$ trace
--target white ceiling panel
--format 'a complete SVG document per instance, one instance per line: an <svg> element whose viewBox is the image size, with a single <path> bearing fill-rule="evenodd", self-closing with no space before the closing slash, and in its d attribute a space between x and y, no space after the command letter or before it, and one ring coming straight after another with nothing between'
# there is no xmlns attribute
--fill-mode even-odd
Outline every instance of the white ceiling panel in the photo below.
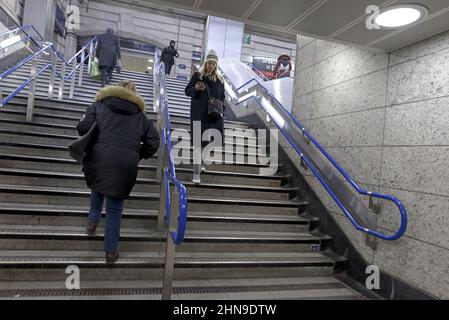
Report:
<svg viewBox="0 0 449 320"><path fill-rule="evenodd" d="M137 9L148 8L163 8L184 14L188 12L205 18L209 14L244 21L247 29L253 29L262 31L267 30L284 38L299 34L342 42L375 49L386 50L396 49L449 29L449 0L227 0L122 0L118 1L92 0L107 3L115 3L119 5L133 7ZM398 31L380 30L368 30L365 25L366 9L369 5L388 6L399 4L420 4L426 6L430 11L430 15L425 19Z"/></svg>
<svg viewBox="0 0 449 320"><path fill-rule="evenodd" d="M223 15L241 18L245 13L253 4L255 0L237 0L232 1L216 0L203 0L199 8L211 12L219 12Z"/></svg>
<svg viewBox="0 0 449 320"><path fill-rule="evenodd" d="M438 16L413 28L409 29L394 36L379 42L372 46L385 51L390 52L401 48L411 44L420 40L426 39L430 36L435 35L444 31L449 30L449 11L444 14Z"/></svg>
<svg viewBox="0 0 449 320"><path fill-rule="evenodd" d="M172 3L172 4L184 6L189 7L193 7L195 0L169 0L167 1L161 1L163 2Z"/></svg>
<svg viewBox="0 0 449 320"><path fill-rule="evenodd" d="M345 0L343 1L339 0L335 1L330 0L309 15L291 28L296 31L314 34L325 37L332 35L333 33L357 19L366 15L366 8L370 5L376 5L380 6L389 0Z"/></svg>
<svg viewBox="0 0 449 320"><path fill-rule="evenodd" d="M286 27L309 9L319 2L319 0L277 0L275 1L263 1L248 18L249 20L262 21L265 23L279 26Z"/></svg>
<svg viewBox="0 0 449 320"><path fill-rule="evenodd" d="M396 2L395 0L395 5L400 4L414 4L412 3L425 5L431 12L435 12L445 8L449 6L449 0L429 0L419 1L401 0L397 0Z"/></svg>

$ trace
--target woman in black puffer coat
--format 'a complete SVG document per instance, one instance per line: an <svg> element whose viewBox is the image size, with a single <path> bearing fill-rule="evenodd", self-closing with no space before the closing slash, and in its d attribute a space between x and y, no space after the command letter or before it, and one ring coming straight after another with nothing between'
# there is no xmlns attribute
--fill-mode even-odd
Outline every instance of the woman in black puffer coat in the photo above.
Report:
<svg viewBox="0 0 449 320"><path fill-rule="evenodd" d="M105 241L104 246L107 263L114 263L118 258L118 243L120 236L121 215L123 210L124 201L128 198L136 182L139 161L143 158L147 159L157 151L160 142L159 135L151 122L145 115L146 108L144 100L137 92L135 84L131 81L122 81L116 86L108 86L100 90L96 96L96 102L88 108L84 117L76 127L80 135L85 135L93 125L97 121L97 133L83 163L83 169L88 187L92 190L91 199L91 206L88 219L87 231L89 235L95 234L100 218L105 198L107 199L106 208Z"/></svg>
<svg viewBox="0 0 449 320"><path fill-rule="evenodd" d="M221 136L221 145L223 145L224 123L224 119L214 120L210 119L208 113L208 100L213 97L224 102L225 98L224 78L218 72L218 57L215 51L211 50L207 56L205 62L198 72L194 73L190 81L185 90L185 94L191 98L190 118L191 126L191 140L194 147L194 153L202 153L200 149L204 148L208 142L206 141L195 141L199 139L202 140L204 132L210 129L216 129ZM202 165L204 158L201 163L194 163L194 173L192 181L198 185L200 182L200 175ZM201 129L201 137L196 137L194 128L195 122Z"/></svg>

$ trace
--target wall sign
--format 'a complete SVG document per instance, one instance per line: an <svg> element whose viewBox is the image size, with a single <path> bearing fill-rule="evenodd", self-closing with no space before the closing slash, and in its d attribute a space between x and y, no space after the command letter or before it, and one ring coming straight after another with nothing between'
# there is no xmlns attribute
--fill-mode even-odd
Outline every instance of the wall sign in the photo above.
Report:
<svg viewBox="0 0 449 320"><path fill-rule="evenodd" d="M202 52L200 51L193 51L192 54L192 60L196 60L199 61L201 60Z"/></svg>
<svg viewBox="0 0 449 320"><path fill-rule="evenodd" d="M182 70L186 69L186 65L184 64L179 64L178 67L180 69L184 69Z"/></svg>
<svg viewBox="0 0 449 320"><path fill-rule="evenodd" d="M244 44L251 44L251 35L249 34L244 34L243 41Z"/></svg>
<svg viewBox="0 0 449 320"><path fill-rule="evenodd" d="M186 75L178 75L177 74L176 79L181 80L188 80L188 76Z"/></svg>

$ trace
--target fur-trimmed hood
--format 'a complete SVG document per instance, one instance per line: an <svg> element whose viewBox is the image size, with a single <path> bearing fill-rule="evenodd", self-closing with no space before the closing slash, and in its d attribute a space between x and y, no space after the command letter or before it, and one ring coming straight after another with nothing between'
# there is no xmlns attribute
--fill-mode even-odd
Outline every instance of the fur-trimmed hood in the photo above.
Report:
<svg viewBox="0 0 449 320"><path fill-rule="evenodd" d="M138 107L144 114L146 110L145 102L143 98L139 94L132 92L132 91L120 86L106 86L98 91L95 98L95 102L101 102L106 99L113 97L121 99L126 100L138 106Z"/></svg>

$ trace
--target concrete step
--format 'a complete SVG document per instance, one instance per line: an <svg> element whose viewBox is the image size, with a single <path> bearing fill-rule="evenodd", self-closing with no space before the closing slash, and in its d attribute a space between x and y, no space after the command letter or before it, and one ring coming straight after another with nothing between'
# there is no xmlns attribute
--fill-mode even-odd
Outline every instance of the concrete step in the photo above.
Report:
<svg viewBox="0 0 449 320"><path fill-rule="evenodd" d="M170 107L178 106L184 108L190 105L190 98L185 95L184 90L186 88L173 87L169 85L167 88L167 95ZM82 86L75 85L74 98L75 100L88 101L92 102L96 94L100 88L99 84L88 83L90 81L84 81ZM2 86L6 95L11 93L23 83L27 79L23 76L17 75L10 75L2 84ZM137 83L139 93L145 100L148 106L153 105L153 85ZM48 91L49 75L41 77L36 84L36 90L37 96L41 96L48 97ZM63 92L64 97L69 97L70 91L70 83L66 83ZM59 82L56 82L54 91L53 98L57 98L59 90ZM117 84L119 80L112 80L111 85ZM29 87L25 87L24 92L28 92Z"/></svg>
<svg viewBox="0 0 449 320"><path fill-rule="evenodd" d="M77 132L76 133L75 125L70 125L58 124L50 122L38 122L26 123L24 115L18 115L12 114L2 115L0 112L0 129L3 129L15 132L32 132L36 133L72 136L71 140L79 136ZM225 130L224 143L227 144L232 144L236 146L253 146L257 145L256 137L247 137L244 139L239 138L237 130L235 133L232 129ZM188 144L190 140L189 134L182 130L172 131L172 140L175 145L180 139L179 134L182 134L182 139L184 139Z"/></svg>
<svg viewBox="0 0 449 320"><path fill-rule="evenodd" d="M28 135L14 133L10 133L6 130L0 129L1 134L0 139L0 145L10 148L17 148L17 152L30 155L37 154L47 154L48 150L52 150L62 157L71 157L68 153L68 146L76 139L53 139L50 141L45 137L37 135L32 136ZM222 164L248 164L264 166L268 163L269 159L264 156L265 152L261 152L262 156L260 156L256 147L234 147L231 143L226 143L224 148L213 150L211 148L202 150L205 158L211 165L212 162ZM180 143L173 143L173 156L175 160L181 159L174 164L193 164L193 148L187 143L183 141ZM157 157L156 153L153 158ZM31 148L35 151L30 151Z"/></svg>
<svg viewBox="0 0 449 320"><path fill-rule="evenodd" d="M120 73L113 72L114 77L119 78L128 79L132 78L133 79L140 79L143 81L153 81L153 75L141 72L137 72L123 69ZM177 79L172 77L166 77L167 84L170 84L182 86L186 86L189 81ZM46 65L52 61L43 59L38 62L38 67L42 67ZM18 70L29 70L31 67L31 63L28 63ZM56 70L60 71L62 64L59 60L56 66ZM87 62L84 67L85 72L87 69Z"/></svg>
<svg viewBox="0 0 449 320"><path fill-rule="evenodd" d="M170 111L188 114L190 111L190 101L186 98L173 93L168 96L169 101L169 105ZM97 90L81 91L85 89L80 88L79 91L75 91L73 99L70 99L69 96L70 91L68 87L66 87L63 92L63 98L68 100L79 101L83 102L87 104L93 104ZM37 84L36 89L36 96L40 98L48 98L48 90L47 85L43 84ZM21 82L19 79L16 83L8 83L2 86L4 90L4 94L7 96L14 91L20 86ZM152 108L153 102L152 93L145 93L141 94L145 101L147 108ZM23 89L18 96L23 97L29 95L29 87ZM54 92L52 99L58 99L58 92Z"/></svg>
<svg viewBox="0 0 449 320"><path fill-rule="evenodd" d="M272 278L252 278L185 280L174 280L172 300L261 300L294 299L354 300L362 298L358 293L349 288L345 284L333 277L315 277L290 278L286 277ZM145 281L140 280L134 281L97 281L81 281L80 290L67 290L64 281L43 281L33 282L29 281L7 282L0 282L0 287L4 288L0 293L0 299L20 300L25 299L50 299L73 300L95 299L104 300L110 299L127 300L161 300L162 281L153 280Z"/></svg>
<svg viewBox="0 0 449 320"><path fill-rule="evenodd" d="M43 162L52 162L57 165L56 169L59 171L78 172L80 171L80 166L74 167L72 165L77 165L75 161L65 156L61 158L49 157L45 151L45 156L23 155L22 152L14 153L14 147L8 146L4 146L4 148L0 149L0 152L7 150L7 153L0 153L0 159L0 163L8 168L23 168L28 166L21 162L26 161L30 162L33 159L40 163L34 163L27 164L32 168L40 170L49 167ZM266 176L267 174L260 170L268 168L268 166L260 164L241 163L229 164L222 164L208 163L206 174L209 172L220 171L238 173L245 173L255 175ZM146 160L142 160L140 164L145 168L145 166L155 166L160 165L155 157ZM175 164L177 169L192 169L193 167L185 157L186 163ZM6 159L12 160L16 160L18 161L13 163L2 161ZM283 165L278 165L278 172L282 172ZM54 161L51 159L57 159Z"/></svg>
<svg viewBox="0 0 449 320"><path fill-rule="evenodd" d="M64 283L68 276L65 272L68 265L75 265L79 267L83 282L88 281L143 281L156 280L160 281L162 277L163 251L136 253L122 251L120 260L112 267L106 266L103 252L69 251L55 251L7 250L1 251L0 266L0 281L17 283L19 281L60 281ZM233 283L231 279L252 278L270 278L276 275L284 277L300 277L331 276L335 267L334 261L318 253L281 253L221 252L217 253L205 252L176 252L174 280L190 280L227 279L229 284Z"/></svg>
<svg viewBox="0 0 449 320"><path fill-rule="evenodd" d="M87 78L83 80L82 86L78 86L78 81L76 82L75 89L75 95L88 97L92 99L95 95L97 91L101 89L100 83ZM174 102L178 100L186 102L190 102L190 97L186 96L184 91L185 87L174 86L172 85L167 85L167 93L170 100ZM23 72L17 72L5 78L4 83L5 92L12 91L7 89L9 88L13 89L21 85L27 78ZM154 91L154 87L153 82L146 82L138 80L133 82L137 84L137 89L140 95L146 98L152 98ZM36 88L39 92L48 93L49 73L44 73L36 84ZM68 95L70 88L70 82L66 82L64 86L64 92ZM118 78L111 81L110 85L117 85L121 79ZM54 92L58 93L59 87L59 80L56 80Z"/></svg>
<svg viewBox="0 0 449 320"><path fill-rule="evenodd" d="M57 107L52 106L52 107L37 105L35 105L34 111L35 117L47 117L50 119L65 121L73 121L70 123L76 125L80 119L84 116L86 108L81 109L79 108ZM18 114L25 116L26 114L26 105L20 104L9 104L1 108L0 115L5 114ZM172 128L190 129L190 120L185 118L174 117L170 121ZM247 130L248 136L253 130L249 130L248 125L225 121L225 129L236 129ZM157 120L157 115L153 112L147 112L147 117L155 123ZM63 122L58 122L59 123L65 123Z"/></svg>
<svg viewBox="0 0 449 320"><path fill-rule="evenodd" d="M68 145L61 145L21 142L28 139L26 137L14 135L5 135L0 136L0 152L4 153L28 156L39 156L46 157L50 155L60 158L71 159L68 147ZM206 153L204 160L208 166L213 163L221 165L253 165L262 168L268 168L265 158L260 158L255 154L247 154L236 151L225 152L218 151L214 152L212 156ZM193 151L175 148L173 148L173 155L176 167L182 166L190 168L193 164ZM142 162L153 165L157 165L157 153L150 158ZM274 172L270 174L276 173L279 168L276 163L273 163Z"/></svg>
<svg viewBox="0 0 449 320"><path fill-rule="evenodd" d="M188 210L201 211L220 212L224 211L237 213L242 212L266 214L298 214L304 212L308 202L301 200L275 200L259 199L220 197L217 194L209 197L203 196L188 196ZM2 202L19 203L61 205L76 205L89 206L90 202L90 190L64 187L40 187L32 185L22 185L0 184L0 199ZM126 202L126 208L138 209L159 210L159 193L146 193L133 192L130 197Z"/></svg>
<svg viewBox="0 0 449 320"><path fill-rule="evenodd" d="M75 126L83 117L84 113L79 113L79 115L62 115L56 114L59 112L53 112L50 110L43 110L36 107L33 117L33 122L46 122L62 124ZM0 116L5 119L25 120L26 112L26 108L19 106L16 106L7 108L1 110ZM173 122L173 128L189 129L191 124L182 122L184 123ZM155 117L154 115L152 120L155 121ZM16 118L11 116L16 115Z"/></svg>
<svg viewBox="0 0 449 320"><path fill-rule="evenodd" d="M53 115L59 115L64 116L75 117L78 119L82 118L86 110L86 106L78 106L80 105L69 106L65 104L57 104L57 103L50 105L46 102L42 101L37 101L34 108L35 112L51 113ZM26 100L13 100L12 102L2 108L2 110L21 111L24 113L26 112ZM225 128L236 128L247 129L248 127L247 123L231 121L225 119ZM189 118L184 117L170 116L172 126L178 124L189 125L190 123ZM157 115L151 107L146 113L149 118L156 121Z"/></svg>
<svg viewBox="0 0 449 320"><path fill-rule="evenodd" d="M212 252L217 254L221 252L277 252L281 253L318 252L326 248L330 240L327 236L316 236L309 233L301 233L246 231L243 235L241 231L195 230L187 229L182 245L177 247L177 252L190 252L193 258L193 252ZM51 226L7 225L0 227L0 250L62 250L73 251L77 250L96 251L102 252L104 239L103 228L98 228L95 236L87 236L85 227L67 226ZM166 233L142 228L121 228L119 250L125 252L142 252L161 251L165 245Z"/></svg>
<svg viewBox="0 0 449 320"><path fill-rule="evenodd" d="M249 165L212 165L207 167L207 171L201 174L202 183L214 183L266 187L278 187L286 185L290 176L282 174L270 175L268 176L260 174L259 167L252 167ZM9 168L54 171L77 173L81 173L81 166L77 164L74 160L66 158L58 158L51 155L43 156L37 156L21 155L13 153L4 153L4 147L2 153L0 153L0 166L4 168ZM152 160L144 160L139 166L138 177L143 178L155 178L157 164L150 164ZM185 167L177 167L176 170L177 177L182 181L191 181L193 170L191 166ZM250 168L255 169L248 172Z"/></svg>
<svg viewBox="0 0 449 320"><path fill-rule="evenodd" d="M41 109L51 110L54 112L61 112L62 115L77 116L82 117L86 109L89 104L72 101L71 102L67 101L60 102L59 100L54 100L36 98L35 103L35 109L43 108ZM18 97L11 100L6 106L2 107L2 110L14 110L18 107L27 105L27 99ZM184 116L174 115L171 112L171 120L173 121L190 122L190 115L182 115ZM153 109L153 106L148 106L147 111L147 116L156 118L156 114ZM242 122L226 121L227 123L231 123L245 127L247 124Z"/></svg>
<svg viewBox="0 0 449 320"><path fill-rule="evenodd" d="M189 196L200 196L213 197L261 199L280 200L288 200L296 196L298 188L286 187L265 187L238 185L211 183L204 183L200 185L196 185L190 181L181 181L188 189ZM84 173L72 173L44 170L37 170L10 168L4 168L0 167L0 181L8 182L8 184L21 185L29 185L45 187L63 187L81 189L86 188ZM157 179L145 178L138 178L133 191L138 192L145 192L156 193L160 191L160 183Z"/></svg>
<svg viewBox="0 0 449 320"><path fill-rule="evenodd" d="M24 112L9 110L2 110L0 113L0 128L3 128L3 125L14 124L23 125L29 127L36 126L34 127L58 128L65 130L68 129L72 129L72 133L76 134L76 125L82 117L75 117L59 116L48 113L34 113L33 122L28 123L24 120L26 116ZM225 128L224 132L225 136L225 141L231 141L235 140L241 143L256 143L257 139L255 130L247 130L243 132L239 129L229 128ZM190 127L188 124L175 123L172 127L172 131L175 130L174 139L180 136L183 137L189 137ZM66 134L68 132L63 130L62 134Z"/></svg>
<svg viewBox="0 0 449 320"><path fill-rule="evenodd" d="M245 212L234 213L224 212L206 212L194 211L188 210L188 230L247 231L292 232L307 233L310 229L310 223L316 224L317 220L313 218L308 218L300 216L286 215L250 214ZM2 203L0 210L0 225L6 226L10 225L53 226L66 226L85 227L89 207L69 206L32 205L12 203ZM156 230L158 214L157 210L135 210L126 208L123 213L122 227L127 228L147 228L152 230ZM105 215L103 211L102 219L100 226L104 224Z"/></svg>
<svg viewBox="0 0 449 320"><path fill-rule="evenodd" d="M119 82L121 80L130 80L134 81L140 90L145 90L148 88L152 89L154 84L152 75L141 74L131 73L115 73L114 71L113 78L111 84ZM26 66L19 69L12 74L6 79L24 79L29 77L30 71L30 67ZM171 88L183 92L189 81L173 81L173 79L167 79L166 84L167 88ZM84 69L83 82L84 85L88 85L92 88L99 88L101 83L98 81L93 79L88 75L86 73L87 69L88 68ZM46 69L41 75L39 79L43 80L48 83L51 71ZM77 73L76 82L76 88L78 85L79 73ZM60 66L55 69L59 72L61 72ZM66 82L66 86L70 86L70 81ZM59 80L57 77L56 82L59 86ZM41 64L38 70L44 66L44 64Z"/></svg>
<svg viewBox="0 0 449 320"><path fill-rule="evenodd" d="M71 144L75 140L79 138L78 134L75 133L66 135L67 134L60 134L40 132L31 126L25 125L19 125L12 123L0 122L0 134L5 137L10 137L9 141L56 145L61 145L66 146ZM249 143L241 143L236 141L232 142L232 137L225 137L225 142L224 144L225 150L234 150L240 154L256 154L258 152L258 147L255 142ZM177 139L175 131L172 134L172 144L174 148L178 150L181 146L184 150L186 145L190 147L190 139L183 140L183 138ZM267 153L269 154L270 147L266 145L266 151L261 146L259 149L262 154ZM187 149L193 150L193 148L191 147Z"/></svg>
<svg viewBox="0 0 449 320"><path fill-rule="evenodd" d="M64 95L62 100L58 100L56 95L50 100L55 102L71 104L76 102L85 106L91 105L93 101L93 98L85 99L87 98L80 98L75 95L73 99L69 99L68 92ZM174 116L186 117L190 117L190 110L183 105L176 105L172 104L174 105L170 105L170 114ZM43 100L44 99L48 99L48 95L47 92L41 91L36 91L36 98ZM22 99L27 98L29 93L27 88L23 89L16 97ZM147 101L147 109L152 109L152 104Z"/></svg>

